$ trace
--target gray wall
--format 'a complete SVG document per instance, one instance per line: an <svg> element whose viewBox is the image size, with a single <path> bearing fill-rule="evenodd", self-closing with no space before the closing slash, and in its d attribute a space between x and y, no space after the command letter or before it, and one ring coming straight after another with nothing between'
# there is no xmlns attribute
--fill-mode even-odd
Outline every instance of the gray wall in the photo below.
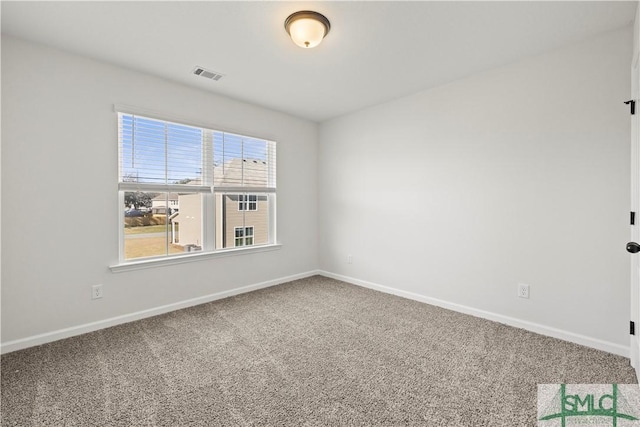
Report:
<svg viewBox="0 0 640 427"><path fill-rule="evenodd" d="M8 342L258 283L317 269L317 209L315 196L308 198L304 204L299 203L299 194L317 194L317 124L173 83L154 77L3 36L2 47L2 343ZM118 217L121 213L117 192L117 117L113 110L113 104L126 104L188 118L217 129L266 138L278 142L278 239L282 246L281 250L227 257L129 272L112 273L108 267L118 262ZM104 283L104 299L91 301L90 285Z"/></svg>
<svg viewBox="0 0 640 427"><path fill-rule="evenodd" d="M549 53L323 123L320 129L319 159L320 257L321 269L344 276L551 328L628 348L629 296L629 258L624 248L629 235L630 118L628 108L621 103L630 96L631 28L627 28ZM516 298L517 283L531 285L530 300ZM345 262L348 254L353 255L353 264Z"/></svg>

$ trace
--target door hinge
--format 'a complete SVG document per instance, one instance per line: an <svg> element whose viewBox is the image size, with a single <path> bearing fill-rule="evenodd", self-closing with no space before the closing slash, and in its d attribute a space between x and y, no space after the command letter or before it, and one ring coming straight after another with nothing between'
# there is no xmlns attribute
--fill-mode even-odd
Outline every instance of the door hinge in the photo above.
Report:
<svg viewBox="0 0 640 427"><path fill-rule="evenodd" d="M635 323L634 321L630 321L630 335L635 335Z"/></svg>
<svg viewBox="0 0 640 427"><path fill-rule="evenodd" d="M625 104L630 105L630 109L631 115L635 115L635 105L636 101L634 100L630 100L623 103Z"/></svg>
<svg viewBox="0 0 640 427"><path fill-rule="evenodd" d="M630 223L631 225L635 225L635 215L636 213L632 211L631 213L630 211Z"/></svg>

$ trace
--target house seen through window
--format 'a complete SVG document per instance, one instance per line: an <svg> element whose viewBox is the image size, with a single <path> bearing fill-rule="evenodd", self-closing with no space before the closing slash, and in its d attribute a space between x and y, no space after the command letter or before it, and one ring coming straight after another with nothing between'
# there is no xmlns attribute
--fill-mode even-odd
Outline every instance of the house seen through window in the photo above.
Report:
<svg viewBox="0 0 640 427"><path fill-rule="evenodd" d="M137 259L178 256L190 252L213 252L231 248L275 244L275 190L276 142L125 113L118 113L119 147L119 196L122 209L121 245L120 258L122 262Z"/></svg>

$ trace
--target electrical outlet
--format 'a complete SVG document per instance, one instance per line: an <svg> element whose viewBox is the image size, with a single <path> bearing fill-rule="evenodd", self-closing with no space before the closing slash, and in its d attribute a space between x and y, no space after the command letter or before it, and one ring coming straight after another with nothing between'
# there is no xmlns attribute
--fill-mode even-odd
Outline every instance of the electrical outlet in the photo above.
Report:
<svg viewBox="0 0 640 427"><path fill-rule="evenodd" d="M518 297L527 299L529 298L529 294L530 286L527 284L518 284Z"/></svg>
<svg viewBox="0 0 640 427"><path fill-rule="evenodd" d="M348 254L350 255L347 255L347 262L348 264L352 264L353 260L352 255Z"/></svg>
<svg viewBox="0 0 640 427"><path fill-rule="evenodd" d="M102 284L97 284L99 285L93 285L92 288L92 294L91 298L94 299L98 299L103 297L103 291Z"/></svg>

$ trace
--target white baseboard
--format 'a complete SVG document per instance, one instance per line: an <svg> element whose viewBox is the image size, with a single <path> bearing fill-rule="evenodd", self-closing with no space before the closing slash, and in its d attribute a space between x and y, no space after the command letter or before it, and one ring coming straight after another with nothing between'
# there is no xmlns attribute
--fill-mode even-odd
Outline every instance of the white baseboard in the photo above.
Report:
<svg viewBox="0 0 640 427"><path fill-rule="evenodd" d="M237 288L170 304L98 321L63 329L37 335L0 344L0 354L3 354L47 343L122 324L193 306L277 285L291 281L308 277L315 275L320 274L320 271L314 270L307 272L284 277Z"/></svg>
<svg viewBox="0 0 640 427"><path fill-rule="evenodd" d="M505 324L540 334L593 348L626 357L630 357L630 347L559 329L479 309L402 290L397 289L362 280L325 271L321 271L318 273L324 276L367 288L425 303L458 312Z"/></svg>
<svg viewBox="0 0 640 427"><path fill-rule="evenodd" d="M564 340L626 357L630 357L630 347L617 344L539 324L474 308L467 306L385 286L362 280L321 270L313 270L307 272L284 277L187 300L103 320L45 333L0 344L0 354L7 353L110 327L201 304L269 287L319 274L325 276L363 287L421 302L520 328L543 335Z"/></svg>

